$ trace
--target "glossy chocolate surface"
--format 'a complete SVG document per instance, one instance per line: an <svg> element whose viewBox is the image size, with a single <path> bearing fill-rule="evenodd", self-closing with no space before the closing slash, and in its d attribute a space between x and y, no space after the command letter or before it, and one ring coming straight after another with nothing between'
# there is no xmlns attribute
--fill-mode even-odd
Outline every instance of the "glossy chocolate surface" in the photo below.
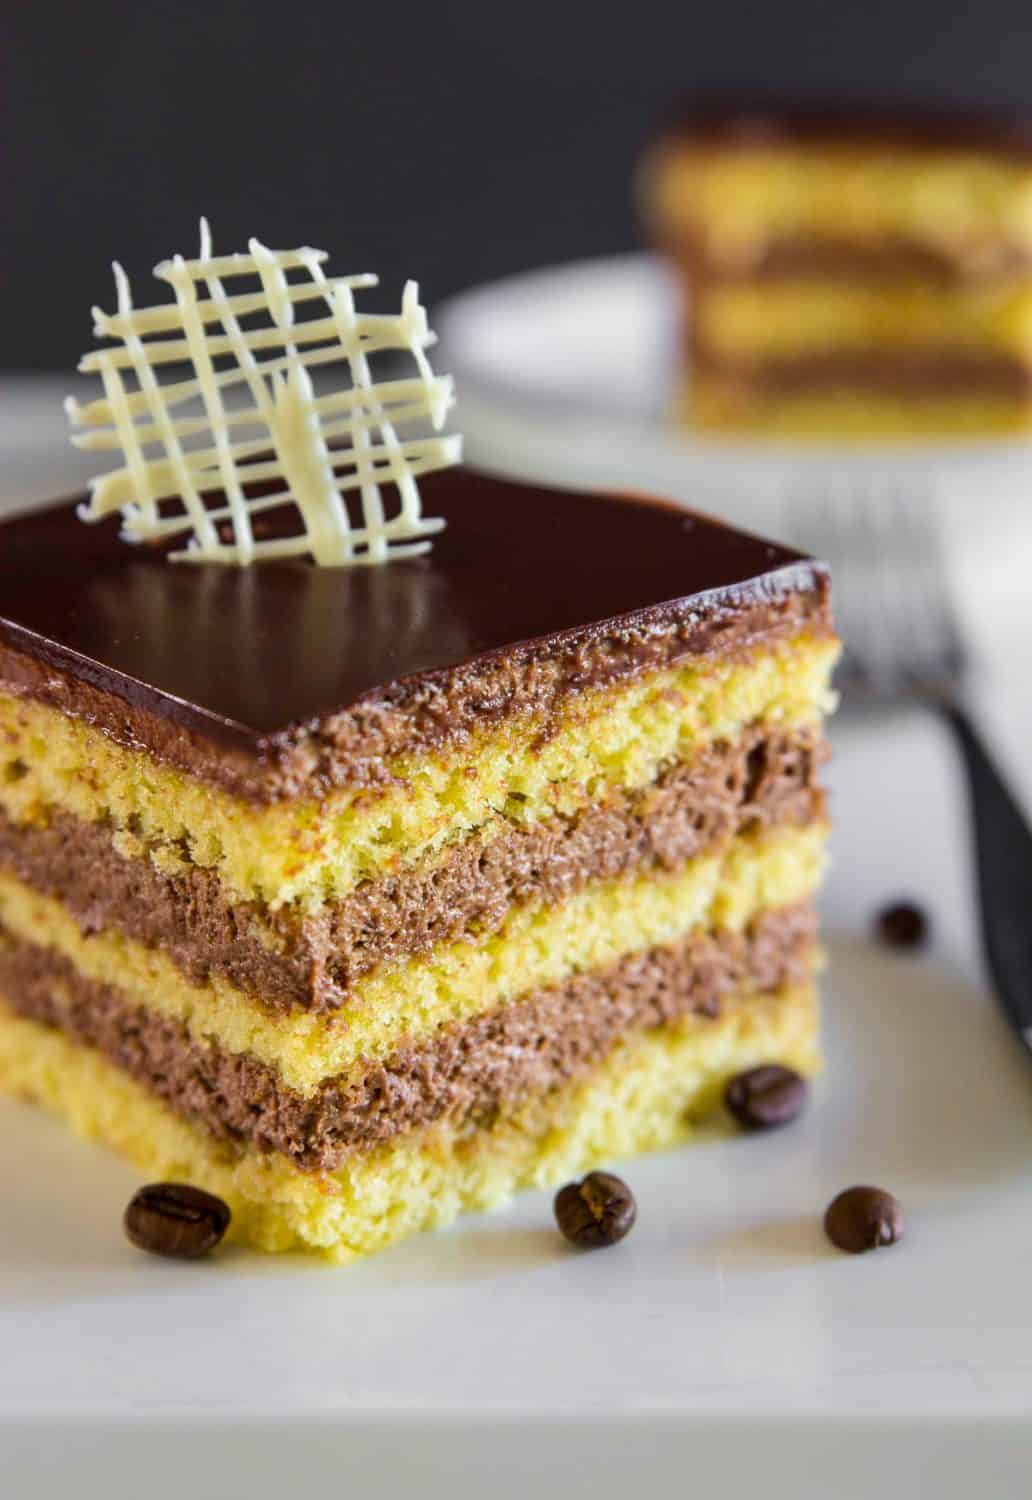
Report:
<svg viewBox="0 0 1032 1500"><path fill-rule="evenodd" d="M1032 118L1016 113L997 113L940 103L873 104L869 102L829 101L789 102L781 98L752 94L703 93L684 103L657 134L660 142L696 141L743 149L775 146L837 143L865 147L894 146L910 149L942 150L964 148L1023 158L1032 157Z"/></svg>
<svg viewBox="0 0 1032 1500"><path fill-rule="evenodd" d="M370 569L319 569L305 562L267 563L248 568L168 563L159 548L130 545L119 539L117 517L93 527L79 522L72 502L0 524L0 640L20 653L213 740L258 748L296 725L313 723L403 680L531 643L618 622L644 627L688 606L701 617L815 587L815 568L797 554L661 503L551 490L452 469L421 481L425 513L448 521L429 556Z"/></svg>

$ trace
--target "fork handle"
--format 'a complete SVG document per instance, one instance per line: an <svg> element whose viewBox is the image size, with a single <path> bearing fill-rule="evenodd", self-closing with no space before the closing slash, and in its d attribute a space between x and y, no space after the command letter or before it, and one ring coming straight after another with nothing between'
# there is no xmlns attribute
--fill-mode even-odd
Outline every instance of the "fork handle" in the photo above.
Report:
<svg viewBox="0 0 1032 1500"><path fill-rule="evenodd" d="M1023 1044L1032 1051L1032 829L986 749L972 720L958 703L943 704L943 714L954 731L967 770L973 831L978 900L983 953L1001 1005Z"/></svg>

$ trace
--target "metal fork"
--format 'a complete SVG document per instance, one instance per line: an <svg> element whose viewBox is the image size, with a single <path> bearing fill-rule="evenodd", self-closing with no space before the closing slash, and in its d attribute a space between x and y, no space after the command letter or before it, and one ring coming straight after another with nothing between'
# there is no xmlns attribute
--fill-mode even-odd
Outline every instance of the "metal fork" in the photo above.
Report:
<svg viewBox="0 0 1032 1500"><path fill-rule="evenodd" d="M983 955L1002 1008L1025 1047L1032 1051L1032 834L1025 816L989 754L966 705L964 688L969 662L949 591L940 535L933 519L932 496L877 486L848 492L801 496L790 503L790 534L832 567L834 609L846 648L839 683L847 699L886 703L918 702L937 712L953 732L967 774Z"/></svg>

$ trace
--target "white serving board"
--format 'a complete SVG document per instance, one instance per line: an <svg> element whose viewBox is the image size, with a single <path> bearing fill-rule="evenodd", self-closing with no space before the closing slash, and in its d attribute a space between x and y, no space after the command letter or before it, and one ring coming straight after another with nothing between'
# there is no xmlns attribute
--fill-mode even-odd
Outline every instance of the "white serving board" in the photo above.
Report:
<svg viewBox="0 0 1032 1500"><path fill-rule="evenodd" d="M1008 1033L978 975L961 787L949 745L934 723L918 715L881 723L839 723L832 780L838 832L826 908L832 960L826 986L828 1067L808 1116L783 1134L715 1139L623 1168L639 1199L639 1226L621 1248L584 1257L567 1251L554 1233L548 1193L346 1269L232 1253L192 1267L142 1257L121 1238L121 1211L138 1178L125 1166L24 1105L0 1102L0 1492L13 1497L263 1497L332 1493L437 1497L589 1493L597 1500L634 1492L811 1497L935 1495L940 1500L1027 1495L1032 1467L1032 1325L1027 1290L1032 1253L1032 1064ZM837 1188L870 1179L900 1194L911 1222L904 1245L856 1260L836 1254L823 1241L819 1218ZM1032 801L1025 750L1032 724L1024 681L1002 673L983 692L1002 759ZM895 894L916 895L934 914L936 941L918 960L880 951L865 937L873 911Z"/></svg>
<svg viewBox="0 0 1032 1500"><path fill-rule="evenodd" d="M934 1465L943 1426L941 1497L961 1497L992 1429L994 1464L1021 1463L1032 1419L1032 1327L1026 1294L1032 1246L1032 1069L977 981L954 765L934 726L915 720L842 732L834 780L839 832L827 907L833 937L827 989L829 1066L811 1113L793 1129L763 1138L716 1139L624 1168L640 1202L639 1226L621 1248L585 1257L566 1252L554 1233L547 1193L343 1270L235 1253L195 1267L166 1264L134 1253L118 1227L135 1174L26 1107L0 1103L0 1328L0 1442L12 1495L106 1495L146 1471L148 1500L181 1494L183 1461L202 1463L209 1494L268 1495L336 1482L399 1496L415 1482L426 1496L485 1493L506 1496L569 1473L599 1495L623 1493L630 1478L668 1494L686 1476L758 1484L770 1495L867 1495L878 1470L870 1443L897 1445L896 1465ZM911 1220L905 1244L856 1260L831 1252L820 1235L820 1212L837 1188L870 1179L899 1193ZM938 937L929 956L915 960L880 952L862 937L872 910L893 893L916 893L933 911ZM784 1489L768 1473L774 1460L786 1464ZM1002 1479L993 1499L1021 1492Z"/></svg>

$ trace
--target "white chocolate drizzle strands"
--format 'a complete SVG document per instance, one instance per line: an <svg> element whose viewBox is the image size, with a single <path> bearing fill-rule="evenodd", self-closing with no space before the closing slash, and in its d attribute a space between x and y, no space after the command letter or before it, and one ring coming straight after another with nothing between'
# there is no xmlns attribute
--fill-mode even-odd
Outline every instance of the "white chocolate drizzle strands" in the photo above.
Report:
<svg viewBox="0 0 1032 1500"><path fill-rule="evenodd" d="M121 342L86 354L78 369L100 375L105 395L84 405L71 398L65 403L77 448L121 451L123 466L96 479L80 516L91 522L121 510L125 538L139 543L190 534L175 559L248 565L256 560L310 556L320 565L373 565L426 552L444 521L422 516L417 476L460 461L461 438L439 434L454 399L451 378L434 375L424 351L434 342L414 281L406 284L397 316L357 313L354 293L378 285L375 275L325 276L325 252L309 248L273 252L252 238L247 254L213 255L208 221L202 220L199 259L177 257L156 266L154 276L173 287L175 303L134 309L128 279L120 265L113 265L119 306L113 315L94 308L94 334ZM416 363L413 377L373 381L369 356L388 351L407 354ZM295 508L296 528L265 535L261 514L289 503ZM311 370L335 365L344 387L315 391ZM402 438L398 426L428 421L433 435ZM243 277L259 285L245 291L226 288Z"/></svg>

